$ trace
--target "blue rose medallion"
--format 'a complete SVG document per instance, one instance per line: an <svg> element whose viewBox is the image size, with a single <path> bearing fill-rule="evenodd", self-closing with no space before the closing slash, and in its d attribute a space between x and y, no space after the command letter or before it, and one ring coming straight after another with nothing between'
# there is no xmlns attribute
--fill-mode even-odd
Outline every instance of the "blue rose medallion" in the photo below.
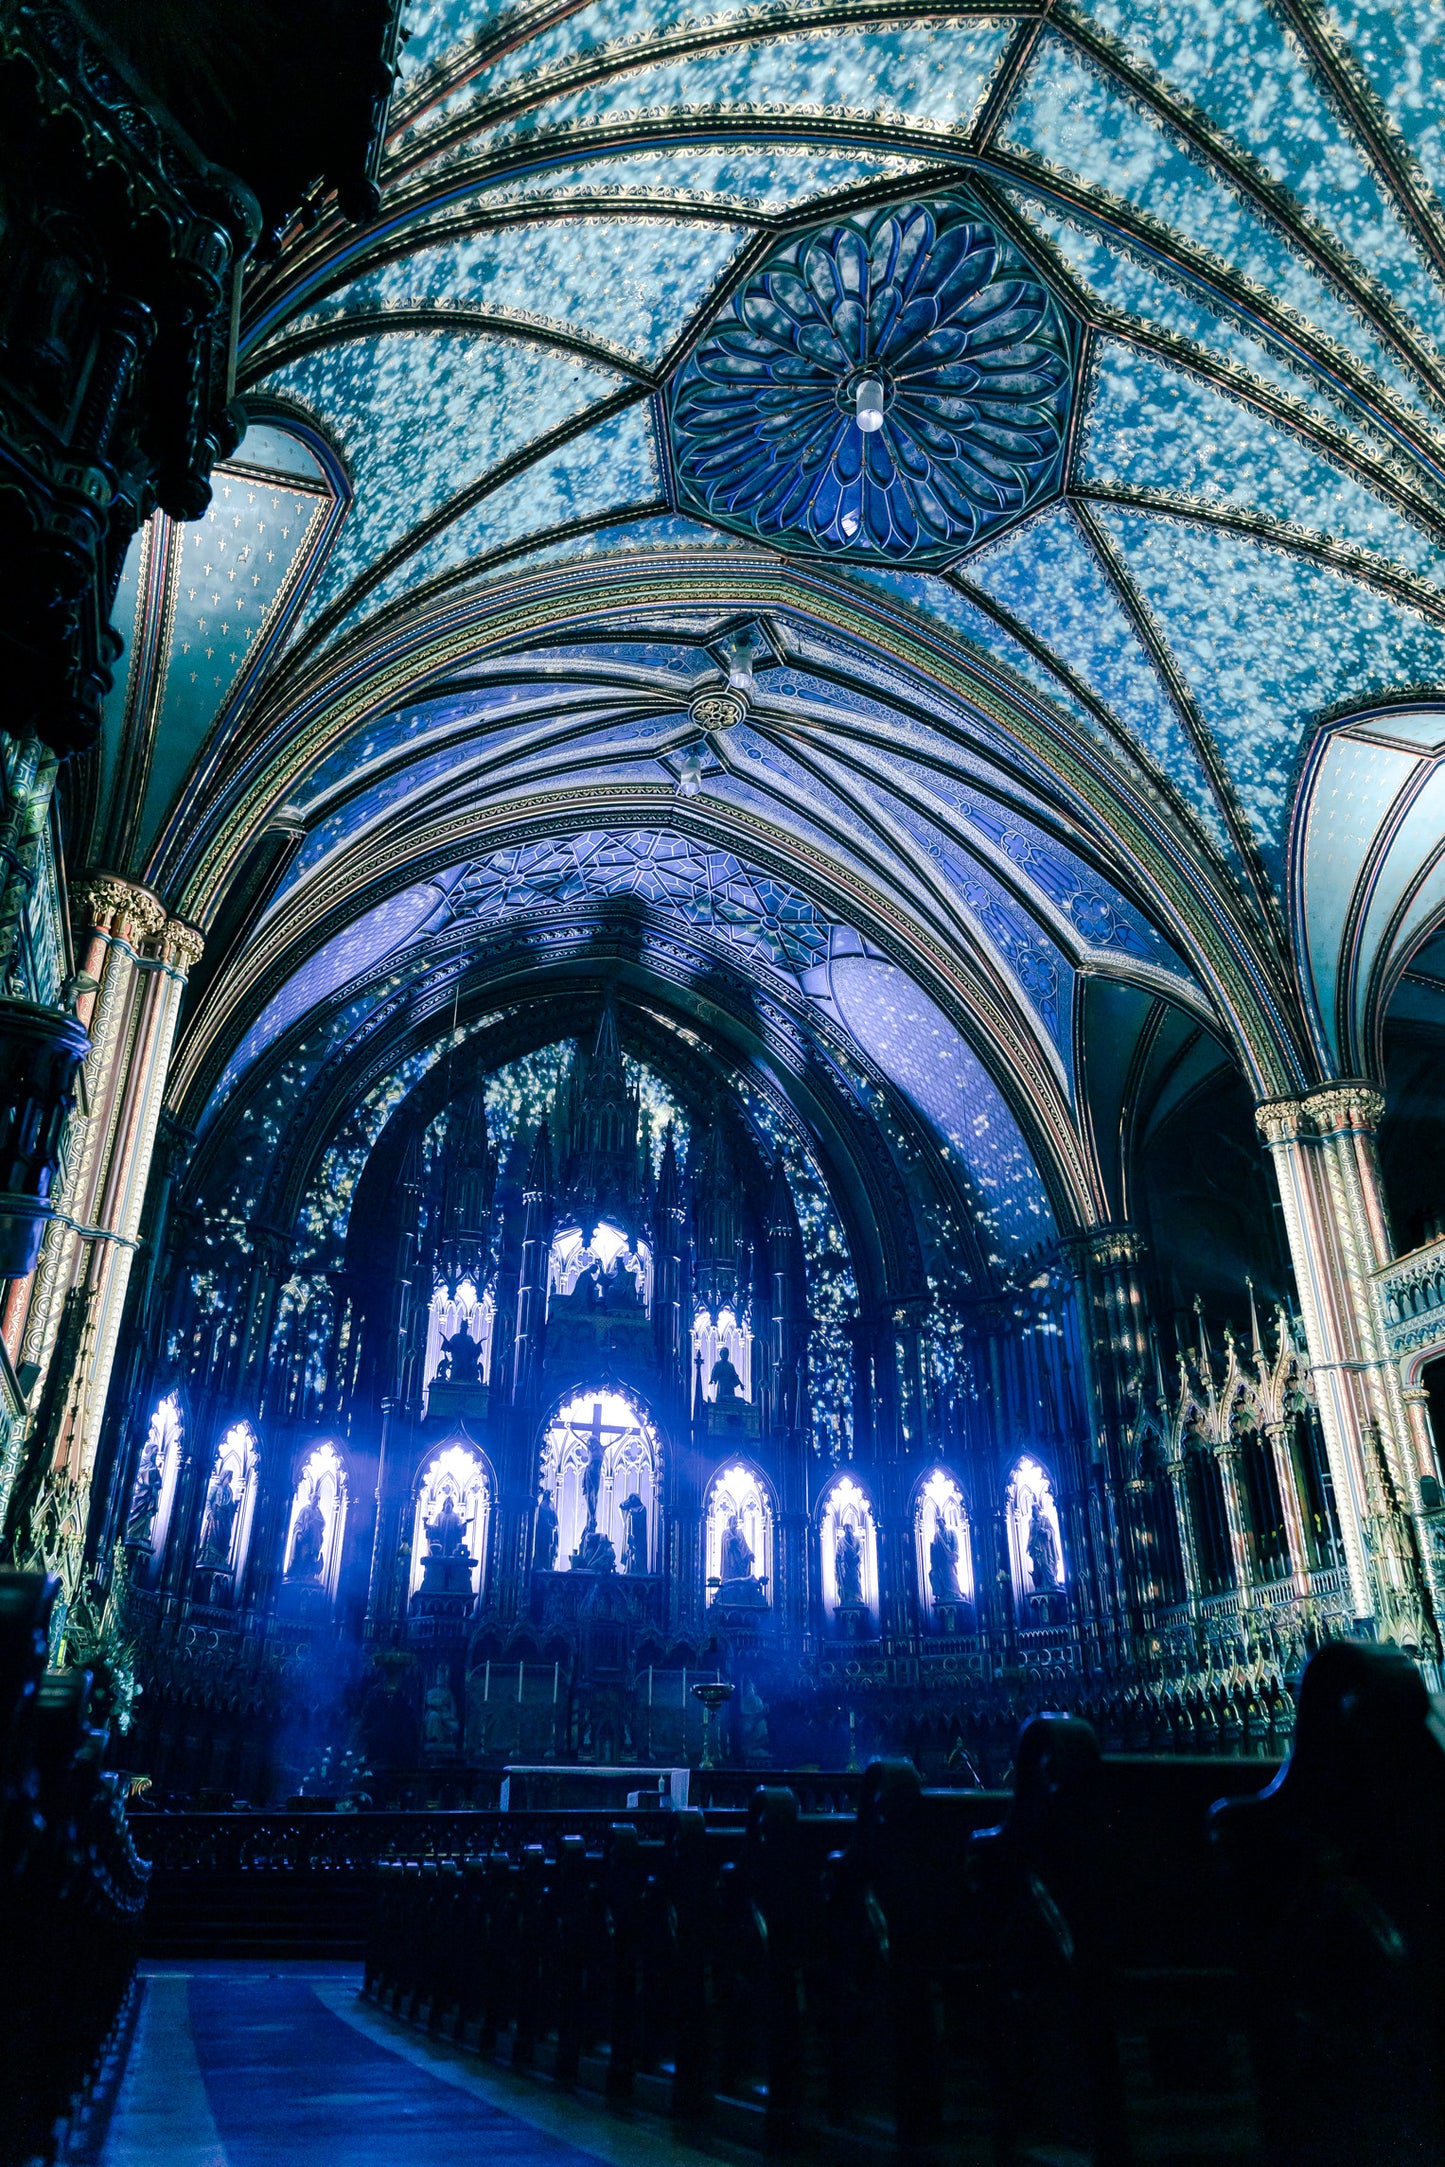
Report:
<svg viewBox="0 0 1445 2167"><path fill-rule="evenodd" d="M702 518L789 552L892 563L945 564L1060 491L1077 352L1077 327L1027 260L970 199L960 194L865 213L790 241L738 288L673 379L668 396L670 439L680 506Z"/></svg>

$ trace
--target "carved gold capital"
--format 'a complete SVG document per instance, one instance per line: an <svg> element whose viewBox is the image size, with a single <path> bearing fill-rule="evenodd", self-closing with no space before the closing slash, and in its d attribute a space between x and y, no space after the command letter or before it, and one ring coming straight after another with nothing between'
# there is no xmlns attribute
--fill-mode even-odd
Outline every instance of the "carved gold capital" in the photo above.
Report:
<svg viewBox="0 0 1445 2167"><path fill-rule="evenodd" d="M75 914L82 922L99 930L120 934L123 928L135 938L149 938L160 932L166 921L165 908L150 891L113 875L102 874L78 885L71 892Z"/></svg>
<svg viewBox="0 0 1445 2167"><path fill-rule="evenodd" d="M1348 1079L1315 1090L1297 1099L1278 1099L1261 1102L1254 1107L1257 1126L1268 1145L1314 1139L1344 1130L1376 1131L1386 1107L1383 1093L1362 1080Z"/></svg>
<svg viewBox="0 0 1445 2167"><path fill-rule="evenodd" d="M194 967L204 951L205 937L198 929L181 919L173 918L166 921L160 945L160 959L184 973Z"/></svg>

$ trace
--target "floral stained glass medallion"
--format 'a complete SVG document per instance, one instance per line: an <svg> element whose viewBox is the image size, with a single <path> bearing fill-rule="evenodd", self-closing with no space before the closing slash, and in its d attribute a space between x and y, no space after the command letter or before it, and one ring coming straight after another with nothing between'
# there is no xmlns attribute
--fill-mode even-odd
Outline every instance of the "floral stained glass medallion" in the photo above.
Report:
<svg viewBox="0 0 1445 2167"><path fill-rule="evenodd" d="M669 390L670 440L680 503L703 518L790 552L893 563L945 564L1059 492L1077 355L1077 328L1033 267L967 195L952 195L857 215L790 241L742 283L675 376Z"/></svg>

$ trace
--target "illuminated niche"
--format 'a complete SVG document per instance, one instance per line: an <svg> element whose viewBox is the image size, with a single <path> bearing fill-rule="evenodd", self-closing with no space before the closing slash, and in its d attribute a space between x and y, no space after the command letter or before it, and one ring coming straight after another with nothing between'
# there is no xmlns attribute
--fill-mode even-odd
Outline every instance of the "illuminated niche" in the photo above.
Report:
<svg viewBox="0 0 1445 2167"><path fill-rule="evenodd" d="M249 1424L241 1421L227 1430L216 1449L202 1513L195 1560L198 1578L209 1581L208 1598L213 1602L233 1600L242 1579L248 1553L258 1485L259 1457L258 1442Z"/></svg>
<svg viewBox="0 0 1445 2167"><path fill-rule="evenodd" d="M769 1490L756 1471L744 1463L734 1462L718 1470L709 1486L705 1511L705 1580L710 1600L726 1607L767 1608L773 1603L773 1508Z"/></svg>
<svg viewBox="0 0 1445 2167"><path fill-rule="evenodd" d="M445 1342L456 1338L464 1326L478 1347L478 1379L485 1384L490 1374L495 1316L495 1303L490 1289L480 1294L470 1279L461 1280L453 1297L444 1284L437 1287L429 1304L423 1383L427 1394L446 1358Z"/></svg>
<svg viewBox="0 0 1445 2167"><path fill-rule="evenodd" d="M447 1587L457 1578L476 1595L482 1587L491 1505L491 1484L487 1467L480 1455L466 1445L454 1443L440 1447L423 1463L418 1482L413 1521L409 1594L417 1593L425 1580Z"/></svg>
<svg viewBox="0 0 1445 2167"><path fill-rule="evenodd" d="M1026 1456L1017 1462L1008 1485L1005 1516L1014 1593L1021 1621L1027 1624L1047 1624L1062 1616L1065 1604L1066 1568L1059 1517L1050 1476L1037 1460Z"/></svg>
<svg viewBox="0 0 1445 2167"><path fill-rule="evenodd" d="M346 1468L334 1444L327 1442L316 1446L305 1460L293 1493L285 1552L284 1578L295 1585L321 1588L333 1600L336 1592L349 1498Z"/></svg>
<svg viewBox="0 0 1445 2167"><path fill-rule="evenodd" d="M599 1390L578 1394L559 1409L544 1435L539 1472L540 1485L557 1517L557 1570L580 1569L642 1573L653 1572L658 1555L659 1449L651 1428L630 1400L615 1391Z"/></svg>
<svg viewBox="0 0 1445 2167"><path fill-rule="evenodd" d="M123 1539L131 1555L132 1577L141 1585L153 1586L160 1578L172 1518L180 1462L183 1422L177 1393L172 1392L161 1399L153 1411L139 1462Z"/></svg>
<svg viewBox="0 0 1445 2167"><path fill-rule="evenodd" d="M915 1552L920 1609L924 1619L938 1630L959 1631L968 1629L974 1601L974 1577L970 1526L960 1486L946 1469L939 1467L927 1474L917 1489L914 1516Z"/></svg>
<svg viewBox="0 0 1445 2167"><path fill-rule="evenodd" d="M708 1402L753 1400L751 1368L752 1332L729 1307L723 1307L715 1321L705 1309L697 1312L692 1333L694 1379L703 1399ZM735 1386L728 1374L729 1368L738 1380ZM719 1371L724 1358L727 1366Z"/></svg>
<svg viewBox="0 0 1445 2167"><path fill-rule="evenodd" d="M866 1638L877 1631L879 1616L877 1538L872 1505L854 1477L842 1474L833 1481L822 1500L819 1523L822 1606L828 1626L842 1634Z"/></svg>
<svg viewBox="0 0 1445 2167"><path fill-rule="evenodd" d="M559 1231L551 1247L548 1287L548 1312L631 1310L651 1316L653 1293L653 1264L650 1245L640 1238L634 1249L624 1231L609 1221L600 1221L588 1242L578 1227Z"/></svg>

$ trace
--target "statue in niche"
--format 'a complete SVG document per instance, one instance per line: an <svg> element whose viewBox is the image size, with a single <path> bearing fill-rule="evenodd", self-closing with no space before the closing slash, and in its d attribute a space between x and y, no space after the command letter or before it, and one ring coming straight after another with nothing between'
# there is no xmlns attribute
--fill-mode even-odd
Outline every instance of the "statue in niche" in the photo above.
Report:
<svg viewBox="0 0 1445 2167"><path fill-rule="evenodd" d="M585 1531L569 1562L574 1570L603 1574L613 1574L618 1570L615 1549L610 1538L594 1526Z"/></svg>
<svg viewBox="0 0 1445 2167"><path fill-rule="evenodd" d="M455 1697L450 1686L446 1665L438 1664L434 1672L432 1682L426 1691L423 1731L423 1745L429 1749L456 1750L460 1730Z"/></svg>
<svg viewBox="0 0 1445 2167"><path fill-rule="evenodd" d="M964 1600L959 1579L959 1546L956 1532L940 1517L935 1521L935 1529L929 1548L929 1579L933 1602L938 1605L956 1605Z"/></svg>
<svg viewBox="0 0 1445 2167"><path fill-rule="evenodd" d="M452 1494L448 1490L436 1518L425 1525L429 1557L445 1559L470 1556L466 1543L466 1522L458 1512Z"/></svg>
<svg viewBox="0 0 1445 2167"><path fill-rule="evenodd" d="M844 1525L837 1540L835 1568L838 1607L860 1607L864 1601L862 1583L863 1551L856 1528L849 1522Z"/></svg>
<svg viewBox="0 0 1445 2167"><path fill-rule="evenodd" d="M555 1570L559 1544L559 1526L557 1512L546 1489L539 1489L534 1520L533 1569Z"/></svg>
<svg viewBox="0 0 1445 2167"><path fill-rule="evenodd" d="M715 1599L719 1604L764 1607L766 1599L762 1585L754 1576L755 1555L742 1528L739 1514L734 1510L729 1513L720 1544L720 1582Z"/></svg>
<svg viewBox="0 0 1445 2167"><path fill-rule="evenodd" d="M463 1320L458 1331L441 1342L447 1364L446 1383L476 1385L480 1380L479 1374L482 1349Z"/></svg>
<svg viewBox="0 0 1445 2167"><path fill-rule="evenodd" d="M288 1577L296 1581L317 1582L322 1578L324 1545L326 1532L325 1519L315 1498L311 1495L302 1506L296 1517Z"/></svg>
<svg viewBox="0 0 1445 2167"><path fill-rule="evenodd" d="M139 1548L150 1549L154 1524L159 1507L163 1485L163 1477L158 1456L148 1444L139 1469L125 1531L124 1542Z"/></svg>
<svg viewBox="0 0 1445 2167"><path fill-rule="evenodd" d="M619 1255L608 1270L601 1290L603 1306L609 1311L626 1311L638 1309L641 1301L641 1291L637 1280Z"/></svg>
<svg viewBox="0 0 1445 2167"><path fill-rule="evenodd" d="M578 1275L570 1294L557 1295L552 1306L589 1313L603 1303L603 1293L598 1259L592 1257Z"/></svg>
<svg viewBox="0 0 1445 2167"><path fill-rule="evenodd" d="M625 1530L623 1569L627 1574L646 1574L648 1558L648 1538L647 1509L638 1493L634 1490L621 1504L620 1510Z"/></svg>
<svg viewBox="0 0 1445 2167"><path fill-rule="evenodd" d="M730 1405L738 1403L743 1397L743 1386L741 1377L724 1345L709 1375L713 1389L715 1403L719 1405Z"/></svg>
<svg viewBox="0 0 1445 2167"><path fill-rule="evenodd" d="M239 1504L231 1468L224 1465L214 1477L207 1498L197 1562L204 1567L226 1569L230 1566L234 1527Z"/></svg>
<svg viewBox="0 0 1445 2167"><path fill-rule="evenodd" d="M1045 1514L1040 1500L1035 1497L1032 1506L1026 1544L1030 1565L1032 1592L1036 1594L1049 1594L1057 1591L1061 1576L1058 1546L1052 1526Z"/></svg>

